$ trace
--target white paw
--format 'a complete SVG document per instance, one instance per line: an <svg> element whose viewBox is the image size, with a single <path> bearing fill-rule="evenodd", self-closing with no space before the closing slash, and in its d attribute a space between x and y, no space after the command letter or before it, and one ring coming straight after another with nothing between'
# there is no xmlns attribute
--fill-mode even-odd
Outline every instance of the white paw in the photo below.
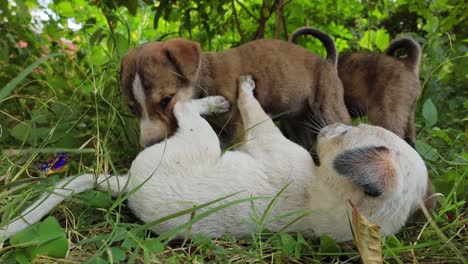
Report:
<svg viewBox="0 0 468 264"><path fill-rule="evenodd" d="M224 113L228 111L230 107L230 103L222 96L210 96L209 98L208 96L209 102L209 111L212 113Z"/></svg>
<svg viewBox="0 0 468 264"><path fill-rule="evenodd" d="M254 89L255 89L255 83L252 76L250 75L242 75L239 78L239 82L241 90L242 89L250 94L252 94Z"/></svg>
<svg viewBox="0 0 468 264"><path fill-rule="evenodd" d="M195 108L200 114L205 115L213 113L223 113L228 111L230 106L229 102L223 97L221 96L210 96L201 99L197 99L192 102Z"/></svg>

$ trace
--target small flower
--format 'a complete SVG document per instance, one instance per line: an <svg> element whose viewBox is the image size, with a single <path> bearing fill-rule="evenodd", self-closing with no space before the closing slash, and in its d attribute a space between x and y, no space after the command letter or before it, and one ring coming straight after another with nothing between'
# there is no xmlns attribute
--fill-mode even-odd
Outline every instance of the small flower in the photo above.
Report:
<svg viewBox="0 0 468 264"><path fill-rule="evenodd" d="M20 40L15 46L15 47L20 48L27 48L28 46L28 42L27 42Z"/></svg>
<svg viewBox="0 0 468 264"><path fill-rule="evenodd" d="M50 176L48 175L64 172L68 167L69 156L66 154L58 152L57 155L47 162L40 162L38 166L38 169L42 172L43 172L45 176Z"/></svg>

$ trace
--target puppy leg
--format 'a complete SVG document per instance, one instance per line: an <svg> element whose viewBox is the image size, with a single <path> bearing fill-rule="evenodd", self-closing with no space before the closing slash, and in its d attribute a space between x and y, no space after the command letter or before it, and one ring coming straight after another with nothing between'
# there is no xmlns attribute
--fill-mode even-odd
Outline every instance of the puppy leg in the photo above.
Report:
<svg viewBox="0 0 468 264"><path fill-rule="evenodd" d="M265 113L260 104L254 96L253 91L255 87L255 84L251 76L248 75L239 77L239 89L238 106L242 120L243 126L245 130L244 135L247 144L253 140L257 141L262 140L266 137L271 141L271 137L279 137L284 138L280 131L275 125L270 117Z"/></svg>
<svg viewBox="0 0 468 264"><path fill-rule="evenodd" d="M407 122L405 134L405 141L409 144L414 148L415 146L416 135L414 121L414 109L412 109L409 118Z"/></svg>
<svg viewBox="0 0 468 264"><path fill-rule="evenodd" d="M379 126L391 131L403 139L405 138L405 134L406 122L405 122L408 118L402 114L395 114L399 112L385 106L369 105L368 118L370 123L376 126ZM404 113L403 111L399 113Z"/></svg>
<svg viewBox="0 0 468 264"><path fill-rule="evenodd" d="M218 159L221 153L219 140L215 132L206 120L201 117L200 114L208 115L216 112L221 113L229 110L229 103L222 96L215 96L211 97L207 97L186 102L178 102L174 107L174 115L177 120L179 127L175 135L168 140L177 141L176 144L181 146L185 146L187 148L182 152L178 150L177 153L179 159L184 156L193 162L193 159L199 160L201 156L205 160Z"/></svg>

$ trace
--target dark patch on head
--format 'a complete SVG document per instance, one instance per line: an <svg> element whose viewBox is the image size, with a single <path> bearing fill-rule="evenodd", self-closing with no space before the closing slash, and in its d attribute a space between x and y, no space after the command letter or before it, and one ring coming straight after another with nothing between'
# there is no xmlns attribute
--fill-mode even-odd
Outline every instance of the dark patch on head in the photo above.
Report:
<svg viewBox="0 0 468 264"><path fill-rule="evenodd" d="M368 195L374 197L381 196L389 183L390 179L385 178L393 175L387 175L389 172L387 166L383 160L382 155L385 155L389 153L389 149L383 146L368 146L370 147L365 147L348 150L338 155L333 162L333 167L337 173L345 177L351 182L357 185Z"/></svg>
<svg viewBox="0 0 468 264"><path fill-rule="evenodd" d="M176 71L178 77L181 78L183 75L182 67L181 66L173 56L169 50L165 50L164 54L167 60L171 63L175 70L175 73Z"/></svg>

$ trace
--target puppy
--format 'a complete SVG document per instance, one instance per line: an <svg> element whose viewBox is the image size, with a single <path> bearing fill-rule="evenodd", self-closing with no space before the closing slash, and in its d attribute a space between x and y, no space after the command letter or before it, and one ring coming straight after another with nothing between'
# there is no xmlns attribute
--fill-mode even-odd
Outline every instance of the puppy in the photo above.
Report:
<svg viewBox="0 0 468 264"><path fill-rule="evenodd" d="M272 231L300 232L308 237L326 234L339 241L352 240L352 234L348 218L350 200L370 220L379 223L383 235L394 234L403 226L411 211L417 207L426 191L427 171L422 159L409 145L393 133L382 128L368 125L353 127L341 124L336 124L323 128L318 136L318 152L323 165L315 167L308 151L285 138L262 108L253 95L254 84L251 78L242 77L237 102L248 140L235 151L228 151L222 154L216 134L200 114L210 112L210 101L223 111L227 110L227 102L220 97L209 97L188 102L177 102L174 107L174 115L178 123L178 130L171 138L143 150L134 161L127 176L101 176L97 181L101 189L109 189L115 194L121 191L134 193L128 197L128 205L139 218L147 223L184 210L187 214L153 225L152 230L161 233L184 225L191 236L200 233L214 237L230 234L241 238L257 231L262 226ZM0 237L7 238L31 224L36 222L68 195L93 188L96 182L95 175L88 175L66 178L57 184L53 194L45 195L13 222L0 231ZM186 223L193 217L201 216L225 202L232 202L232 206L217 211L194 223ZM252 219L257 219L268 209L271 198L278 194L277 201L263 224L253 223ZM234 194L223 201L207 205L194 213L189 209ZM288 226L297 216L303 216L299 220ZM177 236L181 237L186 233L183 229Z"/></svg>
<svg viewBox="0 0 468 264"><path fill-rule="evenodd" d="M395 133L406 140L410 145L414 146L415 140L414 114L417 98L420 92L419 67L421 56L421 49L418 43L410 38L403 38L392 42L384 54L358 53L345 54L338 57L338 73L344 88L344 97L345 103L352 117L367 115L371 123L385 128ZM335 47L330 44L330 38L319 35L314 35L323 43L327 51L327 59L335 60L337 56ZM295 43L299 36L310 33L308 28L302 28L292 34L290 41ZM406 50L407 56L403 59L395 58L395 52L400 49Z"/></svg>
<svg viewBox="0 0 468 264"><path fill-rule="evenodd" d="M350 123L350 117L346 109L343 98L343 88L336 71L336 61L327 60L298 46L284 41L263 39L250 42L235 48L220 52L201 52L199 43L180 38L159 42L150 42L130 50L123 59L121 65L121 87L129 108L140 121L141 145L148 146L154 144L171 135L176 131L177 123L172 113L174 105L179 101L197 98L210 95L220 95L226 98L232 105L236 105L237 96L236 77L245 74L252 75L257 85L256 96L263 108L270 114L290 114L283 120L294 124L303 122L309 113L321 116L328 123L338 122ZM243 130L238 110L233 108L229 123L234 124L225 130L235 132L237 139ZM216 127L224 127L226 120L222 120Z"/></svg>

